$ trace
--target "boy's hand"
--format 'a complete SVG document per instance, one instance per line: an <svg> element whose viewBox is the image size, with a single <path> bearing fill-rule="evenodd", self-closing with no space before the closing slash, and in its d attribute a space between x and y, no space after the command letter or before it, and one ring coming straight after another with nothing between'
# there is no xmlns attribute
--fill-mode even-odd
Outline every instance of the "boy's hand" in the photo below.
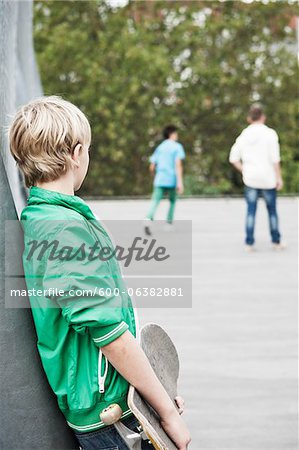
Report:
<svg viewBox="0 0 299 450"><path fill-rule="evenodd" d="M102 351L109 361L124 378L138 390L143 397L153 408L157 413L161 420L161 424L165 431L177 446L179 450L186 450L190 440L190 434L185 424L173 402L158 379L145 354L132 334L128 330L117 339L103 347ZM181 410L183 406L182 401L179 397L176 401Z"/></svg>
<svg viewBox="0 0 299 450"><path fill-rule="evenodd" d="M185 402L183 398L181 396L177 396L175 399L175 402L178 408L178 411L180 415L182 415L184 411Z"/></svg>
<svg viewBox="0 0 299 450"><path fill-rule="evenodd" d="M237 170L242 174L243 174L243 165L241 161L235 161L237 162L233 162L232 164L235 168Z"/></svg>
<svg viewBox="0 0 299 450"><path fill-rule="evenodd" d="M155 164L153 163L151 163L149 167L149 170L152 176L156 175L155 174Z"/></svg>
<svg viewBox="0 0 299 450"><path fill-rule="evenodd" d="M276 188L278 191L282 189L283 185L283 182L282 177L280 177L277 179Z"/></svg>
<svg viewBox="0 0 299 450"><path fill-rule="evenodd" d="M173 441L176 445L179 450L187 450L188 445L191 441L191 437L186 425L176 410L174 409L171 413L167 415L167 417L163 419L161 417L161 424L163 428L167 434Z"/></svg>
<svg viewBox="0 0 299 450"><path fill-rule="evenodd" d="M177 193L181 195L183 194L184 190L184 188L183 183L179 183L177 186Z"/></svg>

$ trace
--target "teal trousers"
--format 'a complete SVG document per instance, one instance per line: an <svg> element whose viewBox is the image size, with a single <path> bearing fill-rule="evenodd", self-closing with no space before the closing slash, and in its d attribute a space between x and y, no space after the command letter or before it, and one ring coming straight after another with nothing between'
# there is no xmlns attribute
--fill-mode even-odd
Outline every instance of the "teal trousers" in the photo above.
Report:
<svg viewBox="0 0 299 450"><path fill-rule="evenodd" d="M155 220L154 219L155 214L160 202L164 196L165 194L168 198L170 203L168 212L167 217L167 219L166 219L168 223L172 223L173 221L175 206L177 196L176 192L176 188L163 187L159 187L155 186L154 189L152 196L151 203L149 211L147 215L147 218L151 220Z"/></svg>

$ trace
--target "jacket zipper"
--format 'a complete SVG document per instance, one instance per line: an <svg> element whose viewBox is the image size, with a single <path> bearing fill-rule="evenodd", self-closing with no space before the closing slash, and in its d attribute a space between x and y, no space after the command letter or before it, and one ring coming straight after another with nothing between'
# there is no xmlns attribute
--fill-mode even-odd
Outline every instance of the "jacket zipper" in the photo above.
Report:
<svg viewBox="0 0 299 450"><path fill-rule="evenodd" d="M105 381L107 376L108 370L108 364L109 364L107 359L105 355L105 368L103 376L102 373L102 361L103 355L101 350L99 348L98 363L98 385L100 394L105 392Z"/></svg>

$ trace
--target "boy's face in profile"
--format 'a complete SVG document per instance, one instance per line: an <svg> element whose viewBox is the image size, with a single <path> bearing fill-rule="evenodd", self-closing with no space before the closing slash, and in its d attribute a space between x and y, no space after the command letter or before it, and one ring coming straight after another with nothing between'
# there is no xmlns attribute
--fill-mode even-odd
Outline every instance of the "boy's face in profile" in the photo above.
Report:
<svg viewBox="0 0 299 450"><path fill-rule="evenodd" d="M73 159L78 165L73 169L74 187L74 191L78 191L81 186L86 176L88 170L89 162L89 145L84 145L78 144L75 149L73 153Z"/></svg>
<svg viewBox="0 0 299 450"><path fill-rule="evenodd" d="M169 138L175 141L179 140L178 139L178 133L177 132L173 132L170 136Z"/></svg>

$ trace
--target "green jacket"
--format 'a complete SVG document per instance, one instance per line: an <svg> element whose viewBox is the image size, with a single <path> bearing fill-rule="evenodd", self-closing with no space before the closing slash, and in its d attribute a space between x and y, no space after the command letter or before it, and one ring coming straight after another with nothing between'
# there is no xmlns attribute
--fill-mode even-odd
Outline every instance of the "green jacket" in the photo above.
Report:
<svg viewBox="0 0 299 450"><path fill-rule="evenodd" d="M102 410L112 403L118 403L123 411L123 418L131 414L126 402L128 387L128 383L109 363L102 355L100 348L116 339L128 329L136 337L136 328L133 307L122 278L118 263L115 258L103 260L85 251L97 243L98 248L107 247L113 248L110 238L85 202L76 196L62 194L32 186L27 207L22 212L21 219L24 231L24 248L23 262L28 292L38 339L37 345L41 360L49 382L58 400L58 404L70 427L80 432L88 432L105 426L99 416Z"/></svg>

